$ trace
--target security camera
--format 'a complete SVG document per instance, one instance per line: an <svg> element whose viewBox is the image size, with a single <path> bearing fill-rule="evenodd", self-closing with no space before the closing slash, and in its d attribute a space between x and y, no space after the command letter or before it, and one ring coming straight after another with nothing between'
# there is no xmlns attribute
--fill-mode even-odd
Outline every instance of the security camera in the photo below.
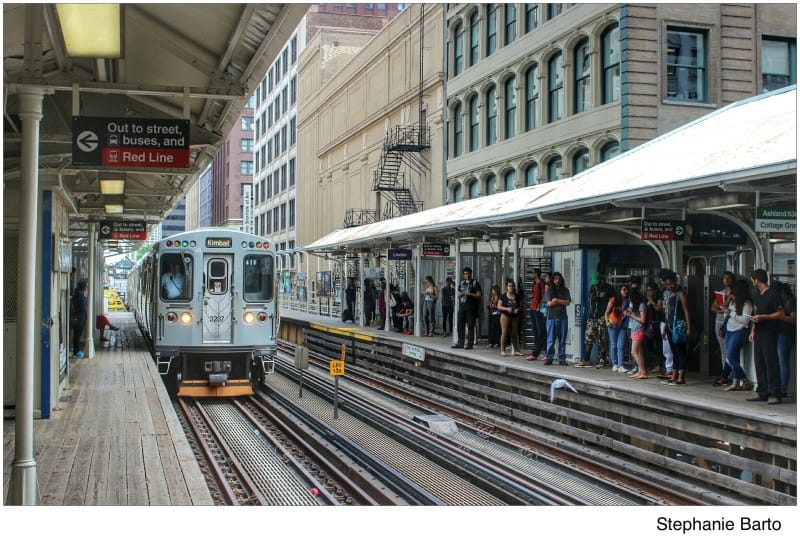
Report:
<svg viewBox="0 0 800 539"><path fill-rule="evenodd" d="M483 241L485 241L487 242L491 240L491 238L489 234L488 233L484 233L482 237Z"/></svg>

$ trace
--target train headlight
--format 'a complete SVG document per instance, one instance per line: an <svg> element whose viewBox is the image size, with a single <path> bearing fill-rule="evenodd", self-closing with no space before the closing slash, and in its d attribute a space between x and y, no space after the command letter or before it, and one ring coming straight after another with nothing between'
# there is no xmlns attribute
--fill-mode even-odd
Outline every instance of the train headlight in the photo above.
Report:
<svg viewBox="0 0 800 539"><path fill-rule="evenodd" d="M191 313L189 312L185 312L181 313L180 318L181 323L186 324L190 324L192 321L193 317Z"/></svg>
<svg viewBox="0 0 800 539"><path fill-rule="evenodd" d="M259 312L257 316L257 318L259 323L264 323L267 319L267 314L264 312Z"/></svg>
<svg viewBox="0 0 800 539"><path fill-rule="evenodd" d="M251 312L245 312L243 316L243 319L244 323L249 324L253 324L256 318L255 314Z"/></svg>
<svg viewBox="0 0 800 539"><path fill-rule="evenodd" d="M172 323L176 322L177 318L177 314L173 312L169 312L166 314L166 318L167 322Z"/></svg>

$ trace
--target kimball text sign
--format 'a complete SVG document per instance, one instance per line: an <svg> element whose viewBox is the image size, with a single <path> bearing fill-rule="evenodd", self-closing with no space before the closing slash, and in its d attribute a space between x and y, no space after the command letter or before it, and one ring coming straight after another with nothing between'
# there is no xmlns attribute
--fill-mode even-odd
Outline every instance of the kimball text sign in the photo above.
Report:
<svg viewBox="0 0 800 539"><path fill-rule="evenodd" d="M797 213L795 209L787 208L780 208L758 207L756 209L755 231L771 233L778 232L796 232L796 219Z"/></svg>
<svg viewBox="0 0 800 539"><path fill-rule="evenodd" d="M73 118L72 135L72 159L74 165L122 168L170 168L187 169L190 165L189 132L189 120L81 117L77 115Z"/></svg>

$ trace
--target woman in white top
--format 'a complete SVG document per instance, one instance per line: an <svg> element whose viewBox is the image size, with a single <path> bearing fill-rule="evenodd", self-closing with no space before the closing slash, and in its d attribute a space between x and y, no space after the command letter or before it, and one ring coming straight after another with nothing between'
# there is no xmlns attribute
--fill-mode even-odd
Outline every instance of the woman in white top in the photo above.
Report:
<svg viewBox="0 0 800 539"><path fill-rule="evenodd" d="M425 329L425 336L433 336L436 321L435 308L436 302L438 298L438 289L431 275L425 278L426 287L424 295L423 306Z"/></svg>
<svg viewBox="0 0 800 539"><path fill-rule="evenodd" d="M732 296L726 316L726 331L725 336L727 356L723 376L727 375L726 371L730 371L732 378L732 382L724 391L730 391L746 389L750 389L750 384L747 380L740 361L740 351L748 339L748 331L750 323L750 318L753 312L753 304L750 298L749 285L746 280L740 279L733 284L732 291Z"/></svg>

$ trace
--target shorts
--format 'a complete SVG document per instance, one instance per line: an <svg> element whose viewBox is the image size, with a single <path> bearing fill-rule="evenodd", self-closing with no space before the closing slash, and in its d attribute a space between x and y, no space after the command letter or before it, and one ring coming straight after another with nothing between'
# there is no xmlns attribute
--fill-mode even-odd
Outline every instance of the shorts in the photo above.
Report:
<svg viewBox="0 0 800 539"><path fill-rule="evenodd" d="M605 318L588 318L585 335L585 343L589 344L599 340L602 346L607 347L608 343L608 332L606 327Z"/></svg>
<svg viewBox="0 0 800 539"><path fill-rule="evenodd" d="M641 328L631 332L631 340L636 341L641 341L645 339L645 332L643 328Z"/></svg>

